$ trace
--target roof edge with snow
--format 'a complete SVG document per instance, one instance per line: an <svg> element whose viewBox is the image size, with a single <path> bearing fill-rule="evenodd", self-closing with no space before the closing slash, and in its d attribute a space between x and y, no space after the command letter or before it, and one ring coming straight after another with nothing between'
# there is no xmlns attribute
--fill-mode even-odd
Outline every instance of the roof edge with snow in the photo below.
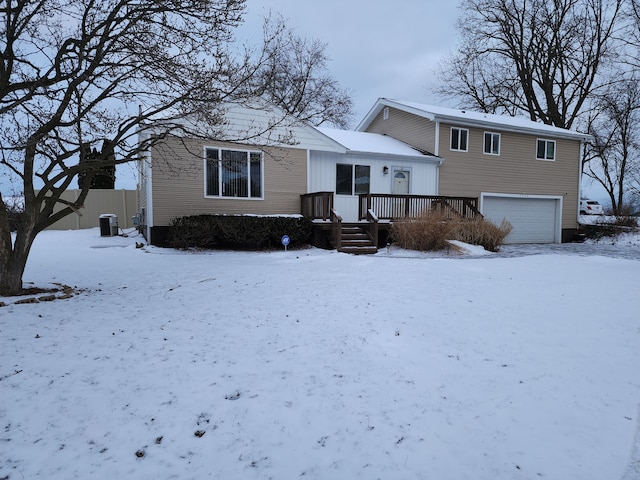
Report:
<svg viewBox="0 0 640 480"><path fill-rule="evenodd" d="M543 135L579 141L585 141L591 139L590 135L537 122L532 121L528 118L491 114L468 110L464 110L428 105L385 98L379 98L357 127L355 131L364 131L385 107L390 107L433 121L443 122L460 126L486 128L493 128L508 132Z"/></svg>

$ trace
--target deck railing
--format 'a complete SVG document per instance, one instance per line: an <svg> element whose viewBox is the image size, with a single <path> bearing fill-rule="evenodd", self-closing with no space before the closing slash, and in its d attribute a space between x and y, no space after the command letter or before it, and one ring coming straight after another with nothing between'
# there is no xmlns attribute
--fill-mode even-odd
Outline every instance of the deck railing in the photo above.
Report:
<svg viewBox="0 0 640 480"><path fill-rule="evenodd" d="M452 215L458 215L468 219L481 215L478 209L478 199L471 197L459 197L416 195L365 194L359 197L359 220L367 219L368 211L373 211L379 219L391 220L408 217L417 217L426 211L436 209Z"/></svg>
<svg viewBox="0 0 640 480"><path fill-rule="evenodd" d="M301 212L303 216L312 220L322 219L326 221L330 218L333 207L333 192L316 192L301 195Z"/></svg>

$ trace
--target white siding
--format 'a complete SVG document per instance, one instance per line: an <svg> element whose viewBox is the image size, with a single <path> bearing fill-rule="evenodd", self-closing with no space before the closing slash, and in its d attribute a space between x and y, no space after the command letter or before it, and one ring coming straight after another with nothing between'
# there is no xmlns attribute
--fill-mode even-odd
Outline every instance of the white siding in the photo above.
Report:
<svg viewBox="0 0 640 480"><path fill-rule="evenodd" d="M309 192L330 191L335 193L336 179L336 163L370 166L370 193L379 193L390 194L392 190L392 173L394 168L408 169L411 173L410 193L422 195L438 195L438 165L437 160L395 156L381 157L371 154L351 153L344 155L328 152L311 151L310 156L310 179ZM335 210L341 215L346 222L354 222L358 220L358 196L335 195ZM383 168L388 166L388 173L384 175Z"/></svg>

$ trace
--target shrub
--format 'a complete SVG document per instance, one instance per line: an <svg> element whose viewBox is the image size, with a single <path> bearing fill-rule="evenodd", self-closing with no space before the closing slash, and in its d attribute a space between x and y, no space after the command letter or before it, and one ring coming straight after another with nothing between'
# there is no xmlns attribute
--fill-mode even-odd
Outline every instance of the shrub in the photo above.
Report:
<svg viewBox="0 0 640 480"><path fill-rule="evenodd" d="M609 216L606 216L599 219L593 224L584 224L580 226L587 238L598 240L605 237L615 237L623 233L630 232L637 230L638 226L637 218L630 216L618 215L613 217Z"/></svg>
<svg viewBox="0 0 640 480"><path fill-rule="evenodd" d="M455 239L469 244L480 245L490 251L497 251L512 230L512 225L504 219L499 226L481 217L469 219L458 217L449 217L446 213L436 210L430 210L423 213L418 218L409 218L395 221L392 226L390 235L393 241L403 248L422 251L429 251L440 250L448 246L447 240Z"/></svg>
<svg viewBox="0 0 640 480"><path fill-rule="evenodd" d="M312 233L312 223L303 217L253 216L201 215L176 218L171 221L168 239L168 244L175 248L198 248L209 249L216 248L249 249L272 248L276 246L281 246L281 239L284 234L288 235L290 239L290 246L294 247L309 243Z"/></svg>
<svg viewBox="0 0 640 480"><path fill-rule="evenodd" d="M455 239L469 244L480 245L489 251L496 252L512 230L512 225L504 218L499 226L482 217L477 217L470 219L463 219L459 222L459 226Z"/></svg>
<svg viewBox="0 0 640 480"><path fill-rule="evenodd" d="M438 210L429 210L424 212L419 216L415 218L408 218L394 221L390 234L391 239L402 248L423 251L430 251L444 249L447 245L447 240L452 239L458 227L459 220L455 218L449 218L446 214Z"/></svg>

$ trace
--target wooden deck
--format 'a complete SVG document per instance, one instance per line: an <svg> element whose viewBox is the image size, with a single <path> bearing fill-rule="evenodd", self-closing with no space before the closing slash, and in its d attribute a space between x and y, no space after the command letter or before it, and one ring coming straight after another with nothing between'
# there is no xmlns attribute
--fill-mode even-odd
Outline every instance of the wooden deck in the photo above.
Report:
<svg viewBox="0 0 640 480"><path fill-rule="evenodd" d="M478 198L416 195L368 194L359 195L359 222L346 224L334 207L333 192L318 192L301 195L301 214L315 222L317 232L329 234L329 244L340 251L351 253L375 253L380 245L380 235L382 231L386 244L386 234L393 221L403 218L415 218L427 211L436 209L445 213L450 217L459 216L466 218L472 218L481 215L478 209Z"/></svg>

